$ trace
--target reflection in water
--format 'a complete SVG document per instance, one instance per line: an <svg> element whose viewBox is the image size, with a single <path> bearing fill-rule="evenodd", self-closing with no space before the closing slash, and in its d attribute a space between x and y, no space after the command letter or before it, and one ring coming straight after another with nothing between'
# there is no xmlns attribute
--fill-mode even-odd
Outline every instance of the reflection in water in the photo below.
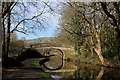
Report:
<svg viewBox="0 0 120 80"><path fill-rule="evenodd" d="M54 55L48 58L50 59L46 62L44 64L45 67L50 70L57 70L62 68L63 64L63 56L64 56L62 51L60 49L56 49L53 48L49 49L44 52L44 56L47 56Z"/></svg>
<svg viewBox="0 0 120 80"><path fill-rule="evenodd" d="M45 69L44 70L49 73L50 73L52 78L54 78L54 80L63 80L67 78L72 79L78 80L83 79L85 80L89 78L90 79L98 80L103 79L104 79L119 80L120 76L119 77L120 73L120 70L112 68L109 68L109 69L105 67L102 67L94 65L87 64L83 63L77 64L77 65L71 62L68 62L64 61L64 63L63 67L59 70L51 70L53 71Z"/></svg>
<svg viewBox="0 0 120 80"><path fill-rule="evenodd" d="M100 68L93 65L82 63L80 63L77 67L77 69L74 73L74 78L96 78L98 73L99 73Z"/></svg>
<svg viewBox="0 0 120 80"><path fill-rule="evenodd" d="M55 75L51 75L51 77L55 80L61 80L59 79L63 78L65 77Z"/></svg>
<svg viewBox="0 0 120 80"><path fill-rule="evenodd" d="M105 67L101 67L101 69L96 79L98 79L102 78L103 75L105 70Z"/></svg>

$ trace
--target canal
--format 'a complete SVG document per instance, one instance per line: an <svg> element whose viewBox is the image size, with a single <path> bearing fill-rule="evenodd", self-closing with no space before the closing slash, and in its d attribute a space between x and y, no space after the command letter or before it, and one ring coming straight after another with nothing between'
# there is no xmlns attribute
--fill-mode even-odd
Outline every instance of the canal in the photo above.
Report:
<svg viewBox="0 0 120 80"><path fill-rule="evenodd" d="M85 80L90 79L95 80L99 79L112 80L119 80L120 78L120 69L112 68L108 68L95 65L88 64L84 63L77 64L73 62L63 61L64 64L63 65L61 69L57 70L52 70L46 69L43 65L41 70L41 68L33 68L35 67L30 65L33 65L29 63L28 65L22 68L18 68L6 69L5 70L3 69L6 74L5 76L4 74L4 78L5 80L10 79L26 79L30 78L31 79L46 80L67 80L65 79L70 80L77 80L75 79L81 80ZM27 62L34 61L36 60L31 59L24 62L26 63ZM50 67L54 67L54 63L53 65L48 66ZM60 63L55 63L58 64Z"/></svg>
<svg viewBox="0 0 120 80"><path fill-rule="evenodd" d="M51 77L55 80L59 80L70 79L76 79L74 80L79 79L77 80L81 79L83 80L90 79L104 79L115 80L119 80L120 78L120 69L110 68L103 67L95 65L89 64L84 63L76 64L72 62L68 62L64 61L64 64L62 68L58 70L52 70L44 69L45 72L49 73Z"/></svg>

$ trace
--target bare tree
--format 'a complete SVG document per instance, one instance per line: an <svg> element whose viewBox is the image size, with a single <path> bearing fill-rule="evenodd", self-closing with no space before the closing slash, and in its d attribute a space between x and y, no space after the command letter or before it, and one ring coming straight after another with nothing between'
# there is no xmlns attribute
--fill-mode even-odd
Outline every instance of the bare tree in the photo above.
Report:
<svg viewBox="0 0 120 80"><path fill-rule="evenodd" d="M7 51L6 53L6 36L5 32L6 34L5 29L5 24L4 26L5 20L5 16L9 15L7 16L9 16L8 19L8 26L7 24L8 28L8 33L10 33L10 18L9 14L10 16L11 7L13 4L13 2L9 2L8 4L8 2L6 3L2 2L2 20L1 18L2 26L3 38L3 42L2 46L3 50L3 59L8 56L7 55L8 50L9 50L7 47ZM7 45L9 45L9 38L8 37L10 36L7 37L8 39L8 44Z"/></svg>
<svg viewBox="0 0 120 80"><path fill-rule="evenodd" d="M42 3L41 2L42 6L41 7L39 3L33 3L27 2L29 3L10 2L2 2L2 18L1 20L2 24L3 40L3 57L8 57L9 48L10 38L10 34L15 31L20 32L26 34L31 32L34 33L33 29L34 30L35 29L39 29L44 28L42 21L44 21L44 17L42 16L45 12L46 11L47 11L48 2ZM18 27L21 26L22 23L23 25L21 29ZM32 11L30 8L30 7L34 9ZM32 13L33 12L35 13Z"/></svg>

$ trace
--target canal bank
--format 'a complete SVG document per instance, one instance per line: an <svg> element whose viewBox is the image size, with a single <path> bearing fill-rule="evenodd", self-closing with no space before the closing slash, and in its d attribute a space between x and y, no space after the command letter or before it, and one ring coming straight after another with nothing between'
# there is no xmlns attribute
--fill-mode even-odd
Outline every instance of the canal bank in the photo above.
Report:
<svg viewBox="0 0 120 80"><path fill-rule="evenodd" d="M35 62L38 60L38 58L34 58L32 59L28 59L22 62L23 65L24 63L24 66L22 67L18 67L4 68L3 66L2 71L2 78L3 80L7 80L11 79L9 80L13 79L11 80L15 79L19 79L24 80L29 79L33 79L37 80L35 79L42 80L47 80L45 79L49 80L53 80L49 73L44 72L44 70L39 66L41 65L37 66L36 67ZM43 59L39 59L40 61L41 60ZM37 65L39 64L37 63L36 63Z"/></svg>

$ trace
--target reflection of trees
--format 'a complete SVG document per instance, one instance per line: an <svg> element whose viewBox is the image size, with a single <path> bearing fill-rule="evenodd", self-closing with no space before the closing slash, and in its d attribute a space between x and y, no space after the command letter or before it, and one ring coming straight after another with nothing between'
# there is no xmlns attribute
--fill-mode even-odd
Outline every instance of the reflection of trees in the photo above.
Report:
<svg viewBox="0 0 120 80"><path fill-rule="evenodd" d="M75 71L74 75L76 79L82 78L81 77L80 72L80 67L78 67Z"/></svg>
<svg viewBox="0 0 120 80"><path fill-rule="evenodd" d="M79 79L82 78L93 78L94 74L94 70L89 66L88 66L85 64L80 64L77 68L74 73L75 78Z"/></svg>
<svg viewBox="0 0 120 80"><path fill-rule="evenodd" d="M91 68L91 73L90 78L94 78L94 71L92 67Z"/></svg>
<svg viewBox="0 0 120 80"><path fill-rule="evenodd" d="M103 75L106 68L105 67L101 67L99 71L99 67L97 66L95 66L84 64L81 63L77 68L74 73L75 78L79 79L82 78L90 78L91 79L96 78L96 80L101 79Z"/></svg>
<svg viewBox="0 0 120 80"><path fill-rule="evenodd" d="M101 67L101 69L97 77L96 76L96 80L101 79L104 73L106 67Z"/></svg>

